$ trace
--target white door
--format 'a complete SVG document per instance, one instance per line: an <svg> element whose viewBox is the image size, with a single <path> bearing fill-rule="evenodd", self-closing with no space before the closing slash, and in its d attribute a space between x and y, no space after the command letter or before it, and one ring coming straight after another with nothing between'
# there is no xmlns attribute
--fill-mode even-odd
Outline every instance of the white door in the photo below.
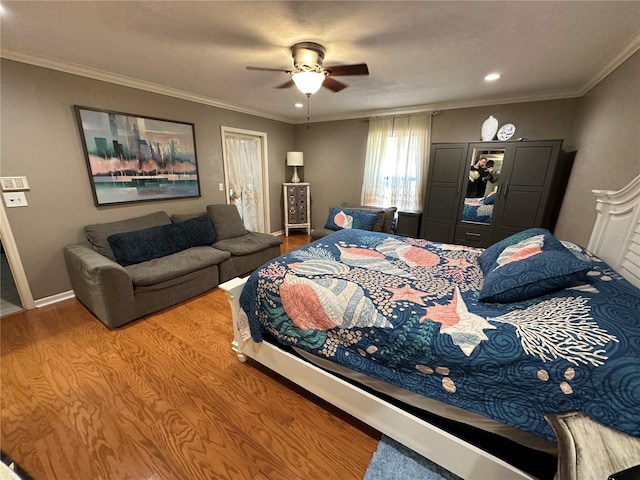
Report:
<svg viewBox="0 0 640 480"><path fill-rule="evenodd" d="M238 209L246 228L251 231L270 233L267 143L267 133L237 129L228 127L221 127L226 198L227 203L235 204Z"/></svg>

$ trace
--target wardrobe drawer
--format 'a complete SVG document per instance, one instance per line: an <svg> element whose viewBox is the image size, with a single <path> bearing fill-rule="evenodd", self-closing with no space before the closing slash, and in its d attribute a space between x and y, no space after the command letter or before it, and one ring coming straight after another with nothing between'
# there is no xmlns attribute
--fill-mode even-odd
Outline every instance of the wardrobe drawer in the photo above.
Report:
<svg viewBox="0 0 640 480"><path fill-rule="evenodd" d="M454 236L454 243L457 244L466 245L476 247L488 247L491 243L492 232L490 228L471 225L457 225Z"/></svg>

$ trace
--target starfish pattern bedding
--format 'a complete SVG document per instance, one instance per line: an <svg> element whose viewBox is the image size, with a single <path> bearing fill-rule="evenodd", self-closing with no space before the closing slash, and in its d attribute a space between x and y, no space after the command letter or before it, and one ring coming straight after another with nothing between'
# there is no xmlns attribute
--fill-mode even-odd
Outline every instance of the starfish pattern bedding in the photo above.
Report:
<svg viewBox="0 0 640 480"><path fill-rule="evenodd" d="M550 440L556 439L543 415L577 409L602 423L634 436L640 436L640 292L602 261L580 247L572 252L593 264L584 281L553 293L516 303L484 303L478 300L484 277L477 260L482 250L354 229L340 231L267 263L249 277L239 301L248 321L252 339L260 343L265 332L280 343L296 347L397 386L483 415Z"/></svg>

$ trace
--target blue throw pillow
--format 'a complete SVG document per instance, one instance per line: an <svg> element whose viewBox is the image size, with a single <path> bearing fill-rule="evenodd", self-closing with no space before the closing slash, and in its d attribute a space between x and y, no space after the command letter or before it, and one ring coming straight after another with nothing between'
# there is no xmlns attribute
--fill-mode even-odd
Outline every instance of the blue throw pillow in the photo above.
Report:
<svg viewBox="0 0 640 480"><path fill-rule="evenodd" d="M479 300L484 302L501 303L517 302L535 298L572 285L585 278L586 273L591 269L592 263L578 258L550 233L546 231L535 235L529 236L514 244L506 245L498 255L489 270L485 272L484 283L479 295Z"/></svg>
<svg viewBox="0 0 640 480"><path fill-rule="evenodd" d="M350 229L354 229L371 230L377 217L377 214L358 210L344 209L336 207L333 207L330 213L324 228L333 230Z"/></svg>
<svg viewBox="0 0 640 480"><path fill-rule="evenodd" d="M512 235L492 245L484 250L482 254L478 258L478 262L482 271L485 275L496 266L496 260L505 248L518 243L527 238L542 234L551 234L547 229L539 228L532 228Z"/></svg>
<svg viewBox="0 0 640 480"><path fill-rule="evenodd" d="M199 216L182 222L148 228L141 230L111 235L107 240L118 263L123 266L127 266L162 257L193 247L211 245L216 242L216 233L208 216Z"/></svg>

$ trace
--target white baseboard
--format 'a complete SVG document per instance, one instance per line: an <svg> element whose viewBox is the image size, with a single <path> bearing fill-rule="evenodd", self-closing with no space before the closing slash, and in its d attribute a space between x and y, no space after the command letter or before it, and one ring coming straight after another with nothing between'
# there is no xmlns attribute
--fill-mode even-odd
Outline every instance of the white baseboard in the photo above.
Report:
<svg viewBox="0 0 640 480"><path fill-rule="evenodd" d="M61 292L61 293L35 300L35 304L36 308L40 308L49 305L62 301L73 298L75 297L74 290L69 290L71 291Z"/></svg>

